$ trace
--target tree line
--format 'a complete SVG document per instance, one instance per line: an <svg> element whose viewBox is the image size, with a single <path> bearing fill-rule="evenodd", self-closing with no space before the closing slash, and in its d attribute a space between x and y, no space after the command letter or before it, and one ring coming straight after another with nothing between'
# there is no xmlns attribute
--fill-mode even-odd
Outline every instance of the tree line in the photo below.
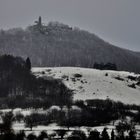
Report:
<svg viewBox="0 0 140 140"><path fill-rule="evenodd" d="M31 71L31 62L29 58L25 60L19 57L14 57L10 55L3 55L5 56L0 56L0 104L0 108L14 108L18 107L25 108L33 107L37 108L42 107L46 108L52 105L55 105L68 104L72 102L72 96L73 94L71 90L67 88L61 80L46 78L46 79L39 77L34 76Z"/></svg>
<svg viewBox="0 0 140 140"><path fill-rule="evenodd" d="M31 132L30 134L26 134L26 131L22 130L19 132L15 133L13 129L12 128L12 124L14 120L14 116L13 116L12 112L10 112L3 115L2 118L3 123L1 124L0 125L0 140L38 140L45 140L45 139L49 140L53 140L57 139L66 140L136 140L136 130L131 125L120 122L114 130L113 128L109 136L108 129L106 126L100 133L98 130L94 129L95 130L89 129L87 130L88 134L87 135L84 131L78 130L74 130L58 129L53 129L54 133L50 134L47 134L47 130L40 132L40 134L38 136ZM129 135L125 135L124 132L126 132L126 129L128 134ZM68 135L67 134L68 132L72 132Z"/></svg>
<svg viewBox="0 0 140 140"><path fill-rule="evenodd" d="M102 63L96 63L95 61L93 68L101 70L118 70L117 67L118 66L114 63L104 63L106 64Z"/></svg>

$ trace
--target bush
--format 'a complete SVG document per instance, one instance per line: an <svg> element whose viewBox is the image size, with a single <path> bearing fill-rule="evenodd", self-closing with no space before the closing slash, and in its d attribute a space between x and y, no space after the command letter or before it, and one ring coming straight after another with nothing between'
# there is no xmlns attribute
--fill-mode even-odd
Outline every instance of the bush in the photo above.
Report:
<svg viewBox="0 0 140 140"><path fill-rule="evenodd" d="M38 137L38 140L45 140L43 139L48 138L48 134L46 132L42 131Z"/></svg>
<svg viewBox="0 0 140 140"><path fill-rule="evenodd" d="M87 138L85 133L83 131L77 130L78 131L73 131L72 134L72 136L78 136L78 137L82 139L80 140L86 140L86 138Z"/></svg>
<svg viewBox="0 0 140 140"><path fill-rule="evenodd" d="M67 140L82 140L82 138L80 136L74 135L69 137L68 136Z"/></svg>
<svg viewBox="0 0 140 140"><path fill-rule="evenodd" d="M99 140L100 138L100 132L99 132L96 130L90 132L88 140Z"/></svg>
<svg viewBox="0 0 140 140"><path fill-rule="evenodd" d="M73 75L75 76L73 77L77 78L81 78L82 76L82 75L77 73Z"/></svg>
<svg viewBox="0 0 140 140"><path fill-rule="evenodd" d="M32 134L30 134L27 136L27 140L36 140L37 139L36 135Z"/></svg>

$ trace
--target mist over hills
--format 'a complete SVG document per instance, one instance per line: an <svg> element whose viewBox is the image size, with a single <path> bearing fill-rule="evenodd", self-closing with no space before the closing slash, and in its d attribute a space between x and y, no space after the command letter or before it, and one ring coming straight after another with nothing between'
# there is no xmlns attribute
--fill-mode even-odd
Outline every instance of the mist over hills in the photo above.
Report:
<svg viewBox="0 0 140 140"><path fill-rule="evenodd" d="M48 66L46 67L67 66L80 67L93 68L95 62L100 63L108 63L108 62L116 64L119 71L120 70L131 71L139 73L140 71L140 52L135 52L117 47L105 41L94 34L81 30L77 28L72 28L67 25L57 22L51 22L46 25L42 24L41 19L38 21L36 21L35 25L28 26L26 29L18 28L10 29L5 31L3 30L0 31L0 54L11 54L15 56L20 56L24 58L30 57L33 66Z"/></svg>

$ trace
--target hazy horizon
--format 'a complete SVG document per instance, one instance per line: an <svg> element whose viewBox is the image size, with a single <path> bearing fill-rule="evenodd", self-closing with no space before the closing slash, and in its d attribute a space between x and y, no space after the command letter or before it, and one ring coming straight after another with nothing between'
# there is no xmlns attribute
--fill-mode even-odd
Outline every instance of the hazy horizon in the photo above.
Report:
<svg viewBox="0 0 140 140"><path fill-rule="evenodd" d="M38 19L39 16L42 16L43 22L47 23L50 21L58 21L71 26L86 30L97 35L101 38L110 43L120 47L140 52L140 27L139 29L140 21L140 1L136 0L116 0L118 1L107 0L101 1L103 0L70 0L72 1L64 0L39 0L41 1L35 0L0 0L0 29L6 29L18 27L22 27L24 28Z"/></svg>

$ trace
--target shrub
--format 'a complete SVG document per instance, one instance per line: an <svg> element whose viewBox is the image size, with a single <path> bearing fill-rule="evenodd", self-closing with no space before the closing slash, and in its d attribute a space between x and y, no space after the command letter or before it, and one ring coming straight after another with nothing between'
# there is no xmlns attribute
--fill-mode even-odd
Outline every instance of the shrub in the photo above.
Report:
<svg viewBox="0 0 140 140"><path fill-rule="evenodd" d="M78 131L73 131L72 134L74 136L78 136L82 139L80 140L86 140L86 138L87 138L85 133L83 131L77 130Z"/></svg>
<svg viewBox="0 0 140 140"><path fill-rule="evenodd" d="M73 75L75 76L73 77L77 78L81 78L82 76L82 75L77 73Z"/></svg>

